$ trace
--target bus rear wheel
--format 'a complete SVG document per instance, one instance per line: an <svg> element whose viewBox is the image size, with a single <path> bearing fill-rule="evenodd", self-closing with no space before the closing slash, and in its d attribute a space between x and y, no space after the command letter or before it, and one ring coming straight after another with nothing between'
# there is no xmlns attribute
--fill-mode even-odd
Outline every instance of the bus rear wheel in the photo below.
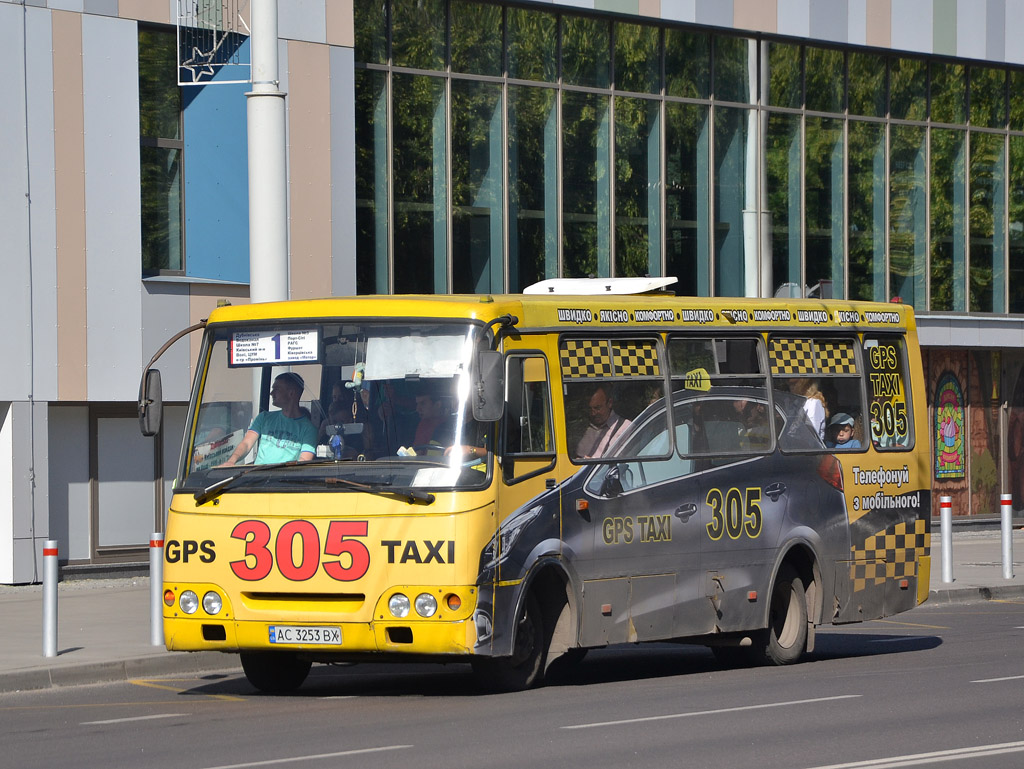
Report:
<svg viewBox="0 0 1024 769"><path fill-rule="evenodd" d="M777 665L786 665L796 663L806 650L808 633L807 601L803 580L791 567L787 566L782 568L777 576L771 599L769 610L768 627L762 638L761 650L767 663Z"/></svg>
<svg viewBox="0 0 1024 769"><path fill-rule="evenodd" d="M262 692L273 694L289 693L299 688L305 680L311 668L311 661L303 660L293 653L277 652L241 652L240 657L243 670L249 683Z"/></svg>
<svg viewBox="0 0 1024 769"><path fill-rule="evenodd" d="M472 660L473 670L479 684L488 691L507 692L529 689L539 684L543 676L542 664L547 652L547 637L544 630L542 613L536 597L531 593L527 597L516 625L513 653L511 657L477 658Z"/></svg>

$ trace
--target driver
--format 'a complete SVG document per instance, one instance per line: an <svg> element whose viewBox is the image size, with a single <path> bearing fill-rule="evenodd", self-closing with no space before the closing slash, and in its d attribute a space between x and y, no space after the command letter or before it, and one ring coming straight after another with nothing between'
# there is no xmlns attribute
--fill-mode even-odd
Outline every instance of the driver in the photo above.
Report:
<svg viewBox="0 0 1024 769"><path fill-rule="evenodd" d="M293 372L285 372L276 377L270 391L272 404L281 410L260 412L252 422L244 437L224 464L228 466L234 465L251 451L252 447L258 443L255 464L269 464L285 462L310 460L314 457L317 438L317 430L309 419L308 413L300 408L299 401L304 390L304 382L301 376Z"/></svg>

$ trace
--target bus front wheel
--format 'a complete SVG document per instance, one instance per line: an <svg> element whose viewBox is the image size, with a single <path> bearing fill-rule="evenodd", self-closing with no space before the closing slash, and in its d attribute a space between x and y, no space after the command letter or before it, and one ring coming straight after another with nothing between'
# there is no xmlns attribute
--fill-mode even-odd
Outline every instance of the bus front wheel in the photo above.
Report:
<svg viewBox="0 0 1024 769"><path fill-rule="evenodd" d="M299 688L305 680L311 668L311 661L303 660L293 653L255 652L242 652L240 655L242 667L246 677L250 684L260 691L271 694L281 694L291 692Z"/></svg>
<svg viewBox="0 0 1024 769"><path fill-rule="evenodd" d="M782 567L777 577L770 601L768 628L764 632L762 649L766 662L776 665L785 665L797 662L806 649L808 632L807 600L803 580L790 566Z"/></svg>
<svg viewBox="0 0 1024 769"><path fill-rule="evenodd" d="M474 674L482 687L488 690L505 692L529 689L539 684L543 675L542 664L546 655L547 637L544 630L542 612L536 597L531 593L527 597L516 624L513 653L511 657L475 658L472 662Z"/></svg>

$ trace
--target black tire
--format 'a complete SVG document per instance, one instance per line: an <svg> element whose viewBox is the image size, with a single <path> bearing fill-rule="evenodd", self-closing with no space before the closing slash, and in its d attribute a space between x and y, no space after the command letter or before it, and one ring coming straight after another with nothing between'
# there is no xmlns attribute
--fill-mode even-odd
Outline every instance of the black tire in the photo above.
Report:
<svg viewBox="0 0 1024 769"><path fill-rule="evenodd" d="M785 665L797 663L806 650L808 631L808 621L806 595L802 578L790 567L784 566L777 575L769 609L768 628L764 632L762 649L765 662L775 665Z"/></svg>
<svg viewBox="0 0 1024 769"><path fill-rule="evenodd" d="M479 684L488 691L503 692L520 691L537 686L543 680L543 663L547 653L548 637L543 624L543 616L539 604L532 593L527 598L516 624L512 657L480 657L472 660L473 670Z"/></svg>
<svg viewBox="0 0 1024 769"><path fill-rule="evenodd" d="M300 659L296 654L281 652L242 652L240 656L243 670L249 683L262 692L270 694L280 694L292 692L300 687L307 677L311 667L311 661Z"/></svg>

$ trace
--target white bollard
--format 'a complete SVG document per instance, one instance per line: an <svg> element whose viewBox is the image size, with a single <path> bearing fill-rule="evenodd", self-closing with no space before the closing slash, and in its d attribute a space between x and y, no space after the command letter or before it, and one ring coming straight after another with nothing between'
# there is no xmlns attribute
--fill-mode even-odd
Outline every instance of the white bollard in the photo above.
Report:
<svg viewBox="0 0 1024 769"><path fill-rule="evenodd" d="M942 582L947 583L953 583L952 550L952 523L951 496L940 496L940 530L941 534Z"/></svg>
<svg viewBox="0 0 1024 769"><path fill-rule="evenodd" d="M164 542L162 533L157 532L151 535L150 543L150 576L151 588L150 592L151 606L150 643L155 646L164 646L164 638L162 610L163 586L163 554Z"/></svg>
<svg viewBox="0 0 1024 769"><path fill-rule="evenodd" d="M1003 567L1002 574L1004 579L1013 579L1013 555L1012 522L1013 513L1012 506L1012 494L1001 494L1001 526Z"/></svg>
<svg viewBox="0 0 1024 769"><path fill-rule="evenodd" d="M57 596L59 543L54 540L46 540L43 549L43 657L57 657L57 633L58 617Z"/></svg>

